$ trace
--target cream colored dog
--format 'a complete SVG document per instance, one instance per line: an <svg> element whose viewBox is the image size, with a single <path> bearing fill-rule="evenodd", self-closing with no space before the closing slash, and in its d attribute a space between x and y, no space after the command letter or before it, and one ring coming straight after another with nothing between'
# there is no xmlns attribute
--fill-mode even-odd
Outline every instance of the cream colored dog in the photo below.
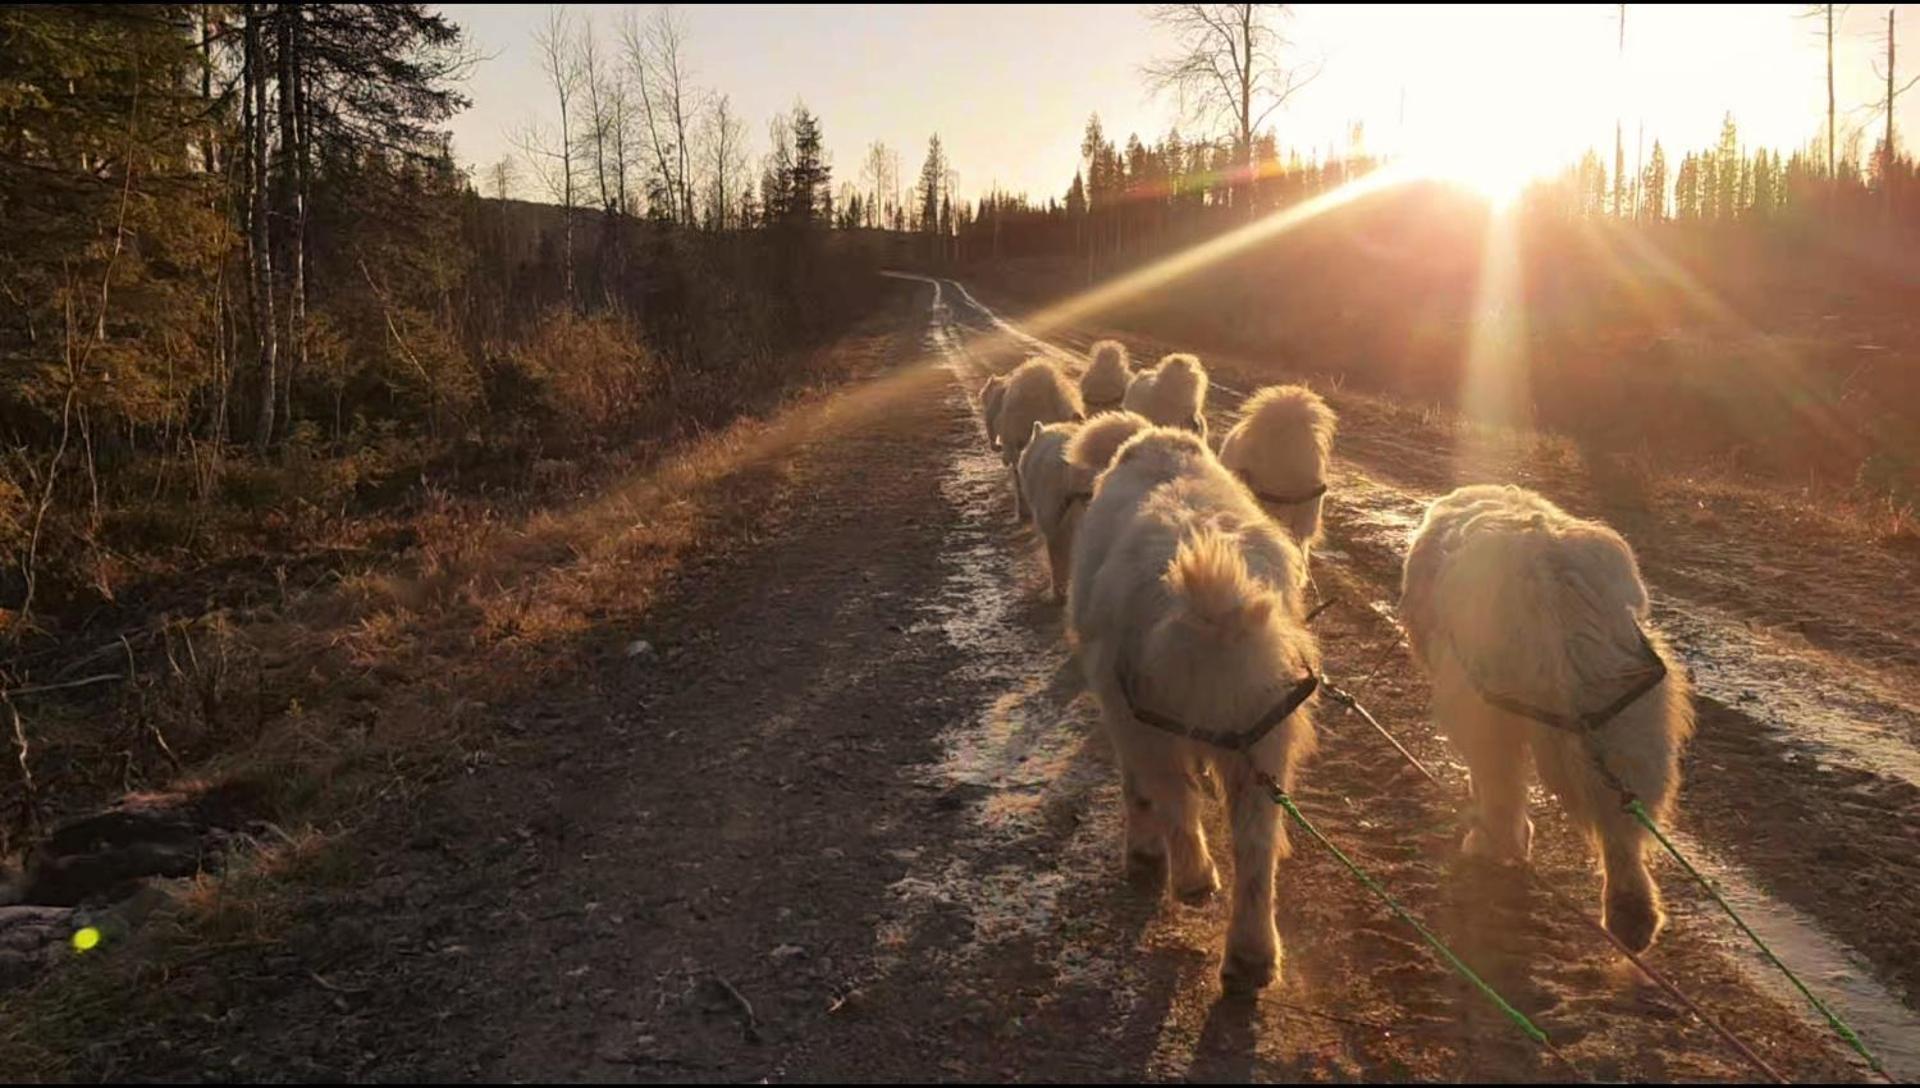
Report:
<svg viewBox="0 0 1920 1088"><path fill-rule="evenodd" d="M1073 546L1069 618L1089 687L1096 696L1121 769L1126 821L1126 863L1130 874L1159 882L1169 870L1174 893L1184 900L1204 899L1219 887L1201 823L1195 767L1210 765L1225 786L1230 812L1235 875L1222 976L1229 989L1259 988L1274 980L1282 954L1274 920L1275 868L1288 843L1261 774L1289 789L1295 766L1312 749L1313 729L1305 701L1318 667L1317 645L1300 620L1305 575L1299 551L1194 433L1152 427L1127 440L1096 486ZM1191 738L1190 731L1251 734L1243 754Z"/></svg>
<svg viewBox="0 0 1920 1088"><path fill-rule="evenodd" d="M1083 399L1089 413L1120 408L1131 378L1128 352L1124 345L1114 340L1101 340L1091 347L1089 365L1080 382Z"/></svg>
<svg viewBox="0 0 1920 1088"><path fill-rule="evenodd" d="M1222 463L1247 483L1268 513L1290 532L1304 555L1323 539L1322 509L1328 482L1337 417L1320 396L1302 385L1264 387L1245 403L1238 421L1225 437L1220 452Z"/></svg>
<svg viewBox="0 0 1920 1088"><path fill-rule="evenodd" d="M1605 875L1602 921L1629 949L1649 948L1664 923L1660 897L1646 866L1647 836L1600 769L1601 765L1660 821L1669 817L1680 784L1679 756L1695 722L1686 677L1659 635L1645 630L1650 604L1631 547L1605 524L1572 517L1536 493L1510 485L1459 488L1430 506L1405 562L1401 607L1411 645L1431 676L1435 720L1468 761L1478 821L1465 840L1469 854L1523 861L1530 853L1532 827L1527 812L1527 752L1572 819L1598 841Z"/></svg>
<svg viewBox="0 0 1920 1088"><path fill-rule="evenodd" d="M1086 424L1071 421L1062 423L1034 423L1017 467L1022 492L1026 497L1035 531L1047 547L1051 595L1056 604L1065 601L1072 535L1083 510L1086 486L1067 458L1068 444Z"/></svg>
<svg viewBox="0 0 1920 1088"><path fill-rule="evenodd" d="M1122 402L1125 409L1142 415L1157 425L1190 429L1205 439L1207 433L1204 406L1208 383L1207 373L1196 356L1176 353L1167 355L1153 369L1136 374L1129 385Z"/></svg>
<svg viewBox="0 0 1920 1088"><path fill-rule="evenodd" d="M1029 359L1007 375L1002 385L990 388L982 397L984 411L988 394L997 394L997 410L989 426L989 433L998 439L998 446L1013 483L1016 519L1026 520L1028 511L1017 468L1024 446L1031 436L1034 423L1050 423L1084 419L1085 415L1078 388L1053 361L1039 357Z"/></svg>

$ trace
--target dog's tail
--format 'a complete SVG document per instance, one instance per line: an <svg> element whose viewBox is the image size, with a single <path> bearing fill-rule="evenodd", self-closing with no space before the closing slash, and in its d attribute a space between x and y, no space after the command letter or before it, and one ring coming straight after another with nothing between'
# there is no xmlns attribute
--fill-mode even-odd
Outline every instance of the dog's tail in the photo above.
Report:
<svg viewBox="0 0 1920 1088"><path fill-rule="evenodd" d="M1181 542L1164 577L1178 620L1198 636L1227 642L1266 627L1278 599L1273 590L1251 576L1242 553L1232 536L1213 529L1203 529Z"/></svg>

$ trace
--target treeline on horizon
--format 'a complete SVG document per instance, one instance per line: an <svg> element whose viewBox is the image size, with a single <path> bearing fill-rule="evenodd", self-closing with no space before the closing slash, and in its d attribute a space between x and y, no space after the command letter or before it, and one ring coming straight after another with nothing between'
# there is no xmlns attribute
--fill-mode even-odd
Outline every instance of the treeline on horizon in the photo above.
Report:
<svg viewBox="0 0 1920 1088"><path fill-rule="evenodd" d="M973 259L1065 254L1096 255L1126 252L1170 233L1187 239L1227 229L1337 188L1393 162L1364 151L1364 128L1354 125L1350 152L1323 158L1281 148L1272 129L1255 138L1252 170L1239 165L1241 153L1228 141L1188 141L1176 130L1151 145L1129 135L1123 147L1107 136L1095 115L1081 137L1082 166L1060 197L1037 201L1024 194L994 192L958 207L948 231L916 214L911 228L944 237L955 255ZM1851 132L1831 174L1826 167L1824 134L1789 153L1744 145L1734 117L1728 113L1716 144L1672 158L1656 139L1639 167L1625 163L1611 171L1597 148L1552 176L1528 183L1520 198L1523 215L1565 222L1583 220L1650 224L1747 224L1827 230L1865 228L1920 240L1920 161L1903 151L1887 156L1883 139L1862 163L1860 132Z"/></svg>

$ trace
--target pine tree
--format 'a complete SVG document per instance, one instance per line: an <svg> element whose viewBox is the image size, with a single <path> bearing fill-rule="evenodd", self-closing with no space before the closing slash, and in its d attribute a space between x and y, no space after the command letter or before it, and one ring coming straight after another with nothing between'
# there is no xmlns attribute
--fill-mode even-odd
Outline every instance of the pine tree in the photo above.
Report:
<svg viewBox="0 0 1920 1088"><path fill-rule="evenodd" d="M824 160L823 136L818 118L802 104L796 104L792 114L793 162L787 175L785 220L792 225L810 227L830 221L832 205L831 190L831 169Z"/></svg>
<svg viewBox="0 0 1920 1088"><path fill-rule="evenodd" d="M1697 168L1696 187L1698 206L1698 218L1705 222L1716 219L1719 213L1718 195L1721 190L1718 174L1718 156L1711 152L1699 156Z"/></svg>
<svg viewBox="0 0 1920 1088"><path fill-rule="evenodd" d="M55 448L62 432L86 424L106 439L115 431L157 425L178 408L167 388L205 380L224 384L213 343L220 335L210 283L237 238L219 212L221 175L205 168L216 147L232 154L232 132L196 90L201 69L192 10L184 4L150 8L115 18L81 6L12 5L0 10L0 288L0 438L6 449ZM36 470L47 489L64 483L77 442ZM0 498L0 550L13 546L4 498ZM225 411L197 404L198 420L224 425Z"/></svg>
<svg viewBox="0 0 1920 1088"><path fill-rule="evenodd" d="M1065 206L1067 213L1071 216L1083 216L1087 210L1087 199L1081 171L1076 171L1065 199Z"/></svg>
<svg viewBox="0 0 1920 1088"><path fill-rule="evenodd" d="M1720 221L1729 221L1736 217L1740 204L1743 158L1740 152L1737 129L1730 111L1725 116L1715 159L1714 215Z"/></svg>
<svg viewBox="0 0 1920 1088"><path fill-rule="evenodd" d="M1674 192L1674 214L1676 219L1683 222L1692 222L1698 219L1698 206L1696 194L1697 178L1697 165L1694 153L1688 152L1683 156L1676 173Z"/></svg>
<svg viewBox="0 0 1920 1088"><path fill-rule="evenodd" d="M1667 213L1667 188L1666 161L1661 143L1656 139L1641 179L1641 214L1643 219L1652 222L1665 220Z"/></svg>
<svg viewBox="0 0 1920 1088"><path fill-rule="evenodd" d="M939 234L939 208L944 195L944 186L948 165L938 133L930 137L927 153L915 190L919 208L918 217L919 228L923 233Z"/></svg>
<svg viewBox="0 0 1920 1088"><path fill-rule="evenodd" d="M1755 153L1752 169L1751 213L1757 218L1763 219L1770 218L1775 210L1777 183L1775 173L1776 156L1771 155L1765 148Z"/></svg>

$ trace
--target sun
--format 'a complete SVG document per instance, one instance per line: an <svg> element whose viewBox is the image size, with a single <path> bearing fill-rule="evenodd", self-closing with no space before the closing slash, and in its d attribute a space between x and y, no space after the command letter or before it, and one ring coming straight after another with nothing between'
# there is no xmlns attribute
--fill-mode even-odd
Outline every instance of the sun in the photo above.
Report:
<svg viewBox="0 0 1920 1088"><path fill-rule="evenodd" d="M1410 149L1401 162L1408 177L1433 179L1455 185L1479 195L1496 210L1504 210L1515 204L1530 185L1548 175L1553 169L1553 164L1545 159L1532 157L1507 141L1475 140L1462 133Z"/></svg>

